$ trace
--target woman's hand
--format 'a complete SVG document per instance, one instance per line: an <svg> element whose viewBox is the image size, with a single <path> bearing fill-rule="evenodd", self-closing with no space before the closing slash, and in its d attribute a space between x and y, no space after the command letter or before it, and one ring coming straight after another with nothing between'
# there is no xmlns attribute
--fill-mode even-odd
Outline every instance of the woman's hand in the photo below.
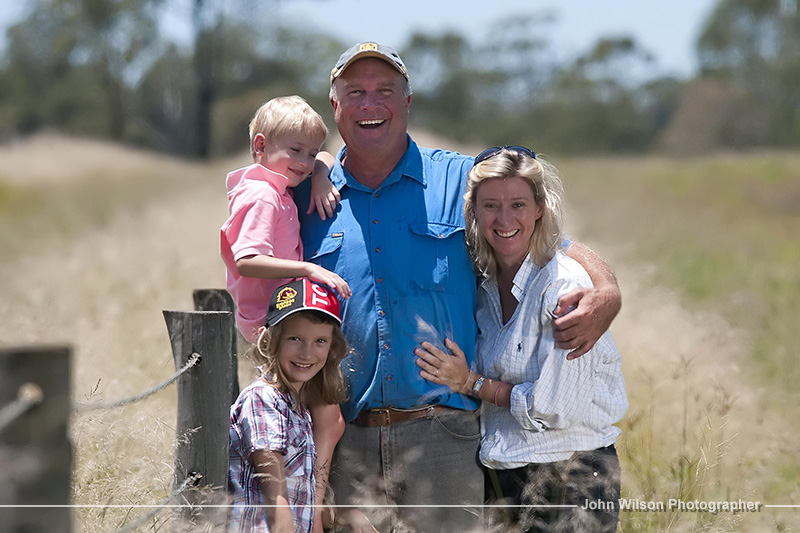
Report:
<svg viewBox="0 0 800 533"><path fill-rule="evenodd" d="M419 376L433 383L447 385L453 392L467 395L471 393L470 383L472 375L463 352L455 342L449 339L445 339L445 346L452 352L452 356L444 352L429 342L421 342L421 347L414 350L418 358L415 363L422 369Z"/></svg>

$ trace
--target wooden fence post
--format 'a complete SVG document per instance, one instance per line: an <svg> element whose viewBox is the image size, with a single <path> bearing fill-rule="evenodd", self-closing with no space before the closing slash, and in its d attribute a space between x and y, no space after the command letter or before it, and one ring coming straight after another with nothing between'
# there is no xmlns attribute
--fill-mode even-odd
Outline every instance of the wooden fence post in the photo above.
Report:
<svg viewBox="0 0 800 533"><path fill-rule="evenodd" d="M0 507L0 531L12 533L23 532L29 533L48 532L69 533L71 529L70 499L71 491L72 448L68 436L68 425L71 408L70 385L70 349L66 347L25 347L0 350L0 409L7 413L13 410L15 414L4 421L0 436L0 504L12 506L44 506L33 508Z"/></svg>
<svg viewBox="0 0 800 533"><path fill-rule="evenodd" d="M235 312L235 304L229 292L225 289L198 289L193 291L193 298L195 311L227 311L233 313ZM235 320L232 322L231 345L232 382L231 397L231 405L235 402L240 392L238 378L238 358L237 335Z"/></svg>
<svg viewBox="0 0 800 533"><path fill-rule="evenodd" d="M201 490L190 490L184 494L184 502L191 504L227 504L228 438L231 382L231 338L233 315L229 312L189 312L164 310L164 315L170 338L176 369L181 369L195 352L202 358L197 365L179 377L177 382L178 404L175 461L175 485L176 489L190 475L197 473L203 476L199 483ZM207 527L220 528L225 526L227 510L218 508L179 508L175 530L197 531Z"/></svg>

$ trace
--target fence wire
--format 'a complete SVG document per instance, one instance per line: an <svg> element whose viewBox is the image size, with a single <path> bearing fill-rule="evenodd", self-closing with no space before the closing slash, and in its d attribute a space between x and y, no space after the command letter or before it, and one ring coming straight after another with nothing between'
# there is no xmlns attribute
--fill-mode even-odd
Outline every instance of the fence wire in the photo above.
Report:
<svg viewBox="0 0 800 533"><path fill-rule="evenodd" d="M98 402L86 404L77 404L75 410L80 413L116 408L136 402L145 398L167 387L200 361L201 357L198 353L193 353L185 365L171 377L165 381L145 391L136 395L118 400L106 402Z"/></svg>
<svg viewBox="0 0 800 533"><path fill-rule="evenodd" d="M17 399L0 410L0 432L26 413L34 406L42 402L43 398L43 393L41 389L38 385L31 383L25 383L19 388Z"/></svg>
<svg viewBox="0 0 800 533"><path fill-rule="evenodd" d="M202 477L202 475L198 473L194 473L187 477L179 487L156 507L156 508L119 529L115 530L115 533L129 533L148 521L166 508L170 501L171 501L185 491L191 486L195 485Z"/></svg>

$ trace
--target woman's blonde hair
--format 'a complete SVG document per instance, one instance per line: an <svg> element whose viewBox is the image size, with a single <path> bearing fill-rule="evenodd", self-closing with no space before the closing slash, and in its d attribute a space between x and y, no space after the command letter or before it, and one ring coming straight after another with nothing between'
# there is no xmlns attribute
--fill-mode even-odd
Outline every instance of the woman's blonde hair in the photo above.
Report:
<svg viewBox="0 0 800 533"><path fill-rule="evenodd" d="M476 197L481 184L487 180L519 177L529 183L537 204L542 210L542 216L536 223L529 246L529 253L533 262L539 266L543 266L553 258L562 240L562 231L563 219L562 208L563 186L557 170L551 163L530 156L520 151L503 148L496 154L476 164L469 172L464 207L466 241L477 270L487 277L495 276L497 269L497 263L492 249L480 230L476 213Z"/></svg>
<svg viewBox="0 0 800 533"><path fill-rule="evenodd" d="M341 331L339 324L335 319L323 313L314 311L300 311L294 314L299 315L316 324L329 324L333 326L332 340L325 365L313 378L304 384L301 391L296 391L290 385L278 362L277 354L279 353L283 329L286 322L284 320L273 326L263 329L259 335L254 350L263 358L264 366L264 377L271 384L299 395L304 403L317 403L334 404L339 403L345 399L345 384L340 364L343 359L351 350Z"/></svg>
<svg viewBox="0 0 800 533"><path fill-rule="evenodd" d="M329 131L320 115L301 96L285 96L271 99L260 107L256 112L249 125L250 149L251 155L255 156L253 142L256 134L261 133L271 142L276 139L291 133L298 134L320 139L320 145L327 138Z"/></svg>

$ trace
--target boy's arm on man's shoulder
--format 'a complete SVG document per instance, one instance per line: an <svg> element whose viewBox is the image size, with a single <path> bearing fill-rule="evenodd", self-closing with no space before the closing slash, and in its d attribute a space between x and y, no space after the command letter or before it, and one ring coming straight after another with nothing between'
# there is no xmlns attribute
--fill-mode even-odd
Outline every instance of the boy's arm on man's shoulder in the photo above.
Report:
<svg viewBox="0 0 800 533"><path fill-rule="evenodd" d="M332 217L341 198L339 191L331 182L329 178L329 174L335 163L335 159L333 155L328 152L320 151L317 155L313 172L311 178L311 191L308 208L306 214L310 214L316 210L319 215L321 220Z"/></svg>

